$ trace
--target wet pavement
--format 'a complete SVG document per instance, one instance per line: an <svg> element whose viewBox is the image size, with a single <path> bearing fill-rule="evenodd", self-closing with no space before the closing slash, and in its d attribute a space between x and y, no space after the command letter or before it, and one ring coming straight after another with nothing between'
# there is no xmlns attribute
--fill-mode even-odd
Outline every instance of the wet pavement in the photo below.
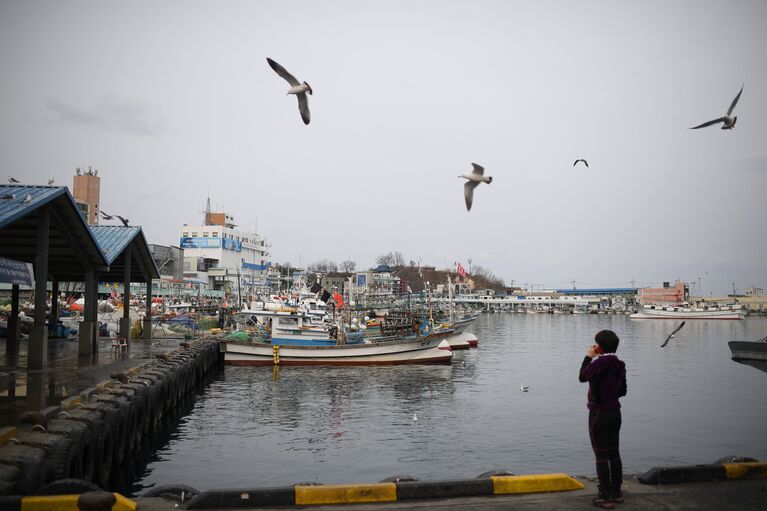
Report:
<svg viewBox="0 0 767 511"><path fill-rule="evenodd" d="M614 508L623 511L648 510L760 510L767 509L767 479L730 481L656 486L652 485L642 485L632 478L625 483L624 491L625 501ZM489 511L511 510L598 510L591 502L597 491L593 478L577 478L586 485L586 489L570 492L548 493L405 501L384 503L302 506L258 507L262 510L310 509L317 511L359 511L400 510L459 511L481 509ZM141 511L164 511L184 508L184 504L159 498L137 499Z"/></svg>
<svg viewBox="0 0 767 511"><path fill-rule="evenodd" d="M127 350L117 351L112 348L112 341L108 338L99 338L99 352L91 357L78 357L78 339L50 339L48 347L48 369L31 371L27 369L27 340L20 341L18 353L10 353L5 351L6 339L0 339L0 409L0 427L16 424L18 415L27 410L37 410L50 406L58 405L61 401L71 396L77 395L83 390L109 378L109 374L135 366L154 357L155 353L173 350L184 340L183 336L150 340L132 340Z"/></svg>

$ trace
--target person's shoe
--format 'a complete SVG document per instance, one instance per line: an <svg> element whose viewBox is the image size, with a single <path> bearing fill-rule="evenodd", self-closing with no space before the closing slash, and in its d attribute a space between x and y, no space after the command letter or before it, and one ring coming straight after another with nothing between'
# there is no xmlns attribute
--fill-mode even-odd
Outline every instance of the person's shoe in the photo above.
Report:
<svg viewBox="0 0 767 511"><path fill-rule="evenodd" d="M612 497L608 500L611 502L615 504L620 504L624 502L624 497L621 491L620 491L613 493Z"/></svg>
<svg viewBox="0 0 767 511"><path fill-rule="evenodd" d="M615 509L615 504L607 497L600 495L595 498L591 501L594 505L603 509Z"/></svg>

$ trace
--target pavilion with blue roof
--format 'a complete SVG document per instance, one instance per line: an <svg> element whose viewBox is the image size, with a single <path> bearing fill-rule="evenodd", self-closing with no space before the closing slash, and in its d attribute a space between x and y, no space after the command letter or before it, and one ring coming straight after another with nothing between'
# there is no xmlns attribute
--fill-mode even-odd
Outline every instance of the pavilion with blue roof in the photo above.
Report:
<svg viewBox="0 0 767 511"><path fill-rule="evenodd" d="M28 369L44 369L47 365L47 350L48 328L46 324L48 280L51 282L52 296L57 298L59 282L85 282L85 309L80 328L80 355L92 355L97 348L97 297L99 281L122 281L128 293L131 281L149 283L160 276L140 227L88 226L67 187L15 185L0 186L0 257L9 264L23 265L27 263L33 265L35 301L34 325L30 334ZM12 284L12 310L9 318L6 351L12 354L18 347L19 284L0 273L0 281ZM129 307L125 307L125 317L121 321L120 330L127 340L130 326L128 317ZM51 299L50 325L54 325L58 318L58 300ZM151 285L147 285L147 322L151 317ZM145 323L144 336L151 336L151 330Z"/></svg>

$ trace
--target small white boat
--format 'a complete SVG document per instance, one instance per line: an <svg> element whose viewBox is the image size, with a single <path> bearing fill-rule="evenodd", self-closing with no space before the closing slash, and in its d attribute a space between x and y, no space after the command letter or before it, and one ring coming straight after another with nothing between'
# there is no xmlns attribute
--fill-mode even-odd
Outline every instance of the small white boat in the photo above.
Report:
<svg viewBox="0 0 767 511"><path fill-rule="evenodd" d="M719 307L690 307L686 305L676 306L644 305L642 309L638 312L630 315L629 319L705 319L728 320L737 320L744 319L747 313L740 305L736 304L735 305Z"/></svg>

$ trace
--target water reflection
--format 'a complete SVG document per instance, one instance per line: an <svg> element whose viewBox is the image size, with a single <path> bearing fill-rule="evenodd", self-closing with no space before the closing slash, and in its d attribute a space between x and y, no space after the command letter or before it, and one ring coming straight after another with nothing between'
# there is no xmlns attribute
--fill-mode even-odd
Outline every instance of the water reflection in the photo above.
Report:
<svg viewBox="0 0 767 511"><path fill-rule="evenodd" d="M183 483L198 488L281 485L302 481L333 483L376 481L403 472L422 478L473 477L484 471L503 468L518 473L561 471L592 474L593 462L586 434L586 388L577 382L577 372L584 353L596 330L609 327L621 335L620 356L628 363L629 393L624 402L623 450L627 472L639 472L658 464L710 462L729 453L767 459L762 430L767 417L763 393L765 374L750 367L731 361L727 341L759 339L767 334L767 320L723 321L690 321L664 349L659 346L678 321L632 321L624 316L483 314L472 328L480 340L480 349L457 352L451 366L349 367L283 367L276 372L269 368L228 367L210 386L137 482L135 489L157 484ZM522 384L530 386L527 394L519 391Z"/></svg>

